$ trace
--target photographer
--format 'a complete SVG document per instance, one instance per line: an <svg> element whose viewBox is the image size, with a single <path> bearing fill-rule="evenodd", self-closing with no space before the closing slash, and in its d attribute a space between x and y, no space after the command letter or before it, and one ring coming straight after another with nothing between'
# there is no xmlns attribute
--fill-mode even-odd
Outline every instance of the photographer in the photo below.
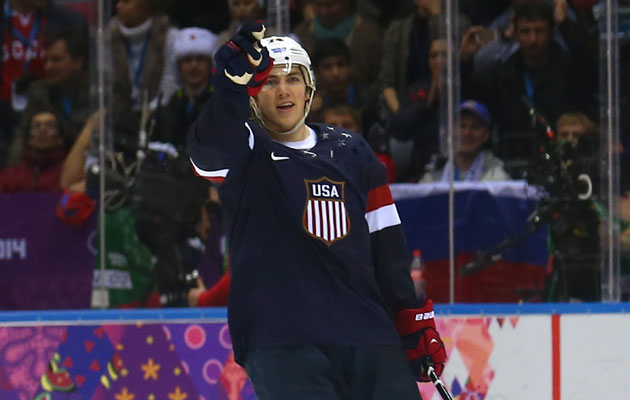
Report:
<svg viewBox="0 0 630 400"><path fill-rule="evenodd" d="M549 236L550 254L553 258L553 269L547 284L548 301L600 301L600 276L599 265L600 239L601 199L598 195L600 160L599 138L596 125L582 113L565 113L559 117L555 132L547 125L546 133L538 132L548 140L540 140L541 151L537 153L538 159L533 160L528 171L527 179L530 184L540 186L547 193L539 202L537 211L539 216L549 224Z"/></svg>

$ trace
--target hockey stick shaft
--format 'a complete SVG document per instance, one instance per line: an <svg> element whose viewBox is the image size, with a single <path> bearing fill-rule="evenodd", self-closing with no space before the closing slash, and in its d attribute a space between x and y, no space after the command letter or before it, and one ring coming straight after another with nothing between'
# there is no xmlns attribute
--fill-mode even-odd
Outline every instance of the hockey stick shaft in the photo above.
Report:
<svg viewBox="0 0 630 400"><path fill-rule="evenodd" d="M424 355L421 360L421 365L436 388L443 400L453 400L453 398L448 391L445 386L439 378L434 368L433 363L429 355Z"/></svg>
<svg viewBox="0 0 630 400"><path fill-rule="evenodd" d="M427 374L440 394L443 400L453 400L453 398L437 375L435 371L433 366L429 366L427 370Z"/></svg>

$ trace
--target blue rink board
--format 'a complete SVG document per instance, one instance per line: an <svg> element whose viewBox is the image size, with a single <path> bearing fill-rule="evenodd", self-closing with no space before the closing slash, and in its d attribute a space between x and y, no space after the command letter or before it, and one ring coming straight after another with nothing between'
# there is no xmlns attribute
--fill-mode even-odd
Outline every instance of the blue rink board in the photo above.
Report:
<svg viewBox="0 0 630 400"><path fill-rule="evenodd" d="M172 322L198 320L206 322L225 322L227 318L227 308L199 308L189 309L185 308L177 309L170 309L99 310L70 310L48 311L6 311L0 312L0 325L19 325L23 324L34 325L58 324L69 321L71 325L89 325L95 323L109 322L114 323L132 323L138 321L168 321ZM435 307L436 314L445 316L454 315L525 315L548 314L589 314L630 313L630 301L621 303L551 303L529 304L458 304L454 305L438 304Z"/></svg>

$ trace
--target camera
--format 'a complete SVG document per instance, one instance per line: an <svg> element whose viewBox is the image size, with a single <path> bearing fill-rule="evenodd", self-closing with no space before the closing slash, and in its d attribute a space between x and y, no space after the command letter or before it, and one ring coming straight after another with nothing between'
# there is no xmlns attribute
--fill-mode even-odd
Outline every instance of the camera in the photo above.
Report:
<svg viewBox="0 0 630 400"><path fill-rule="evenodd" d="M147 278L154 282L160 295L162 306L169 307L187 307L187 294L190 289L196 287L199 273L196 269L202 257L204 249L202 241L195 229L197 223L200 219L201 209L208 196L208 184L194 175L187 157L179 155L181 151L168 144L160 143L149 143L140 153L129 138L122 138L113 145L119 152L107 151L104 174L105 184L105 210L109 213L124 207L129 209L134 218L136 233L141 243L146 246L157 259L153 271L147 271ZM88 169L87 184L88 192L98 193L100 169L96 163ZM196 245L191 245L191 238L197 238Z"/></svg>

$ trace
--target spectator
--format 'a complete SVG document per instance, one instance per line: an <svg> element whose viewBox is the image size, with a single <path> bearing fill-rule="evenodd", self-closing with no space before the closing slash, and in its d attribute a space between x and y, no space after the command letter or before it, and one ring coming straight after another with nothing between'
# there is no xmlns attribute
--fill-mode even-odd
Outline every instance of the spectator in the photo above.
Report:
<svg viewBox="0 0 630 400"><path fill-rule="evenodd" d="M302 45L309 53L313 52L318 40L333 38L344 40L350 49L352 62L352 76L357 83L366 84L375 82L380 68L382 41L382 29L376 22L356 14L356 0L313 0L314 19L305 20L296 27L294 31Z"/></svg>
<svg viewBox="0 0 630 400"><path fill-rule="evenodd" d="M539 1L537 0L512 0L510 5L499 15L493 21L489 23L488 28L499 31L501 37L509 41L513 41L515 32L514 19L516 9L522 5ZM561 24L566 18L569 18L574 21L576 18L575 12L569 7L568 0L544 0L549 6L554 8L554 15L557 24ZM556 30L554 34L559 44L564 45L564 41L561 33Z"/></svg>
<svg viewBox="0 0 630 400"><path fill-rule="evenodd" d="M228 4L228 0L206 0L202 1L196 0L178 0L169 2L167 9L167 13L172 19L175 25L182 28L187 27L201 27L209 30L214 33L218 33L227 28L230 22L230 12Z"/></svg>
<svg viewBox="0 0 630 400"><path fill-rule="evenodd" d="M362 121L359 111L351 106L343 105L324 108L322 114L322 121L326 124L343 128L359 134L363 136ZM393 183L396 179L396 166L389 153L387 145L381 141L381 137L376 136L372 138L365 138L379 160L386 168L387 179L388 183Z"/></svg>
<svg viewBox="0 0 630 400"><path fill-rule="evenodd" d="M558 141L567 141L576 147L581 137L585 135L593 135L597 134L597 129L595 124L583 113L565 113L560 116L556 125L556 132Z"/></svg>
<svg viewBox="0 0 630 400"><path fill-rule="evenodd" d="M588 75L588 71L576 67L578 61L573 55L563 51L551 38L555 22L553 11L545 2L539 1L521 5L515 12L515 36L520 46L519 50L503 62L486 72L486 76L479 82L472 82L473 92L489 106L492 115L496 116L498 129L500 133L498 154L502 156L510 154L510 137L522 136L534 138L530 109L531 105L553 126L561 114L568 111L589 109L588 105L594 96L588 83L593 77Z"/></svg>
<svg viewBox="0 0 630 400"><path fill-rule="evenodd" d="M492 36L493 40L484 42L484 46L475 56L475 78L481 80L486 70L499 62L503 62L517 51L520 45L516 39L514 22L515 10L523 4L533 3L539 0L511 0L511 3L502 14L496 17L494 21L489 23L486 33ZM578 36L583 41L589 35L588 31L591 27L587 28L585 22L580 26L576 20L576 14L569 6L567 0L544 0L553 10L555 25L553 31L553 40L566 52L577 45L573 44Z"/></svg>
<svg viewBox="0 0 630 400"><path fill-rule="evenodd" d="M62 166L67 150L67 146L63 139L64 135L62 125L53 108L42 108L34 111L26 118L30 134L25 144L22 158L19 164L0 171L0 193L33 192L58 191Z"/></svg>
<svg viewBox="0 0 630 400"><path fill-rule="evenodd" d="M360 110L365 102L366 94L363 86L353 83L350 76L351 68L351 56L349 47L341 39L332 38L320 40L317 44L313 55L313 64L318 85L311 107L311 113L310 120L316 122L321 121L321 112L324 107L343 105L348 105Z"/></svg>
<svg viewBox="0 0 630 400"><path fill-rule="evenodd" d="M202 217L196 228L205 244L203 255L197 267L200 276L197 281L197 287L190 289L187 295L189 307L227 306L227 302L231 280L228 266L229 258L221 217L220 202L216 186L210 186L208 193L208 198L202 207L201 213Z"/></svg>
<svg viewBox="0 0 630 400"><path fill-rule="evenodd" d="M27 115L31 114L31 110L36 110L45 107L53 108L66 127L64 140L70 143L75 140L89 116L90 110L90 83L87 71L88 49L87 37L70 32L61 32L47 37L44 45L45 51L45 78L32 84L28 94L28 103L24 113ZM9 152L8 163L13 164L21 158L25 138L29 135L29 131L23 132L18 129L15 134Z"/></svg>
<svg viewBox="0 0 630 400"><path fill-rule="evenodd" d="M352 107L347 105L339 105L341 106L327 107L322 110L322 122L331 126L337 126L362 135L362 130L361 119L359 111Z"/></svg>
<svg viewBox="0 0 630 400"><path fill-rule="evenodd" d="M483 1L473 0L462 0L460 3L460 10L471 19L472 23L476 25L488 26L491 23L502 13L507 9L510 4L511 0L503 0Z"/></svg>
<svg viewBox="0 0 630 400"><path fill-rule="evenodd" d="M213 49L217 41L217 36L206 29L200 28L186 28L178 32L174 45L174 49L180 78L182 86L171 99L165 111L166 118L160 118L160 133L154 140L168 142L178 147L183 146L185 139L185 134L190 126L197 118L202 106L210 97L214 90L210 83L210 76L212 68L212 59Z"/></svg>
<svg viewBox="0 0 630 400"><path fill-rule="evenodd" d="M65 190L76 192L86 192L86 164L92 141L93 131L98 127L99 112L95 112L86 122L79 135L73 144L64 162L60 179L60 187Z"/></svg>
<svg viewBox="0 0 630 400"><path fill-rule="evenodd" d="M461 103L458 109L461 118L460 135L460 143L453 162L443 159L437 160L431 165L427 167L428 171L421 180L422 183L435 182L447 182L450 178L450 169L454 167L454 181L490 181L509 180L510 178L503 168L503 162L492 155L491 151L483 150L483 145L489 140L491 122L490 115L486 106L472 99Z"/></svg>
<svg viewBox="0 0 630 400"><path fill-rule="evenodd" d="M442 39L434 39L431 43L428 56L430 72L430 77L422 81L417 82L406 90L406 95L400 99L400 110L395 114L391 118L387 134L392 140L393 155L399 172L398 180L406 182L417 182L424 174L424 170L432 155L439 151L440 99L442 88L442 74L444 63L446 59L446 41Z"/></svg>
<svg viewBox="0 0 630 400"><path fill-rule="evenodd" d="M0 52L0 73L0 166L4 165L6 150L12 139L14 126L18 120L16 113L22 112L26 104L26 96L30 83L44 76L44 52L42 45L46 37L52 33L62 31L71 31L78 35L87 35L85 21L79 13L70 9L54 5L50 0L0 0L0 29L2 33L2 46Z"/></svg>
<svg viewBox="0 0 630 400"><path fill-rule="evenodd" d="M427 81L432 74L428 64L430 43L434 39L439 38L440 0L416 0L416 11L407 17L393 21L386 31L383 47L384 51L380 74L378 80L382 91L383 99L388 110L392 115L400 110L400 97L404 95L408 88L418 82ZM460 16L460 29L465 30L470 24L467 18Z"/></svg>
<svg viewBox="0 0 630 400"><path fill-rule="evenodd" d="M253 21L265 19L265 0L228 0L231 14L231 22L227 29L220 32L217 44L219 45L227 41L239 30L243 23ZM213 48L213 54L216 49L217 48Z"/></svg>
<svg viewBox="0 0 630 400"><path fill-rule="evenodd" d="M177 88L177 80L175 56L173 45L177 31L170 23L168 17L163 12L164 0L119 0L116 6L116 14L109 23L108 29L110 36L113 66L114 94L114 106L123 112L131 110L138 110L142 107L143 93L147 92L148 98L154 107L159 92L163 95L162 102L166 103Z"/></svg>

